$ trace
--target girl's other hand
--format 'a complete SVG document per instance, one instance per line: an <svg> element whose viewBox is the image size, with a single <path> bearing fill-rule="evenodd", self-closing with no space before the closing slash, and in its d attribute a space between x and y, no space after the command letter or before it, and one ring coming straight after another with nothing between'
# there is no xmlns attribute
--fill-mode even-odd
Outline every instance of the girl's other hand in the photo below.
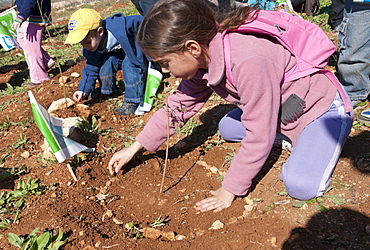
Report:
<svg viewBox="0 0 370 250"><path fill-rule="evenodd" d="M108 167L110 174L113 175L114 173L118 173L121 168L129 162L142 147L140 143L136 141L132 145L117 152L112 156L109 162Z"/></svg>
<svg viewBox="0 0 370 250"><path fill-rule="evenodd" d="M209 211L214 209L214 212L218 212L225 208L229 207L232 203L235 197L235 195L229 192L221 186L218 190L214 191L210 191L213 196L209 198L207 198L197 203L196 204L196 210L201 210L199 211L204 212Z"/></svg>

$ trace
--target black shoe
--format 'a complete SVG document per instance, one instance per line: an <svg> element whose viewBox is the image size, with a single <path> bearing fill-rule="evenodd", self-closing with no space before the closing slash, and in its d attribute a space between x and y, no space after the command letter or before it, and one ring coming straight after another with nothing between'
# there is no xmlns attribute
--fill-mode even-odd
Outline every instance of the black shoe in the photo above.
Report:
<svg viewBox="0 0 370 250"><path fill-rule="evenodd" d="M139 105L139 103L134 103L124 102L124 105L123 103L122 107L116 109L116 112L122 115L127 116L131 114L135 113L136 110Z"/></svg>

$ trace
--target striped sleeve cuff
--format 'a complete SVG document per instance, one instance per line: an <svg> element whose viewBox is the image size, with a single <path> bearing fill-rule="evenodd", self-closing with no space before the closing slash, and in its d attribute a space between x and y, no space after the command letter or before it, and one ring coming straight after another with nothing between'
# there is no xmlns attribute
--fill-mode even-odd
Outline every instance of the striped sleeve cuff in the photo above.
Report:
<svg viewBox="0 0 370 250"><path fill-rule="evenodd" d="M14 21L19 23L23 23L25 20L22 16L18 15L17 16Z"/></svg>

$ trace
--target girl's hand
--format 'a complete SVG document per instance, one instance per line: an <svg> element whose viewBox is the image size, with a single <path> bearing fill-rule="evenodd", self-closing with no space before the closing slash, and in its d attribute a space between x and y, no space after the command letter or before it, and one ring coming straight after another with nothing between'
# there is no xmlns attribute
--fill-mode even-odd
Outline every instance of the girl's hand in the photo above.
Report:
<svg viewBox="0 0 370 250"><path fill-rule="evenodd" d="M73 94L73 98L75 101L79 101L86 97L86 94L82 91L77 91Z"/></svg>
<svg viewBox="0 0 370 250"><path fill-rule="evenodd" d="M108 167L110 174L113 175L114 173L118 173L121 168L129 162L142 147L140 143L136 141L132 145L117 152L112 156L109 162Z"/></svg>
<svg viewBox="0 0 370 250"><path fill-rule="evenodd" d="M197 203L196 204L196 210L201 210L199 211L204 212L215 209L214 210L214 212L218 212L225 208L229 207L232 203L235 197L235 195L229 192L221 186L218 190L214 191L210 191L213 196L209 198L207 198Z"/></svg>
<svg viewBox="0 0 370 250"><path fill-rule="evenodd" d="M11 26L13 30L18 31L18 30L21 25L21 23L15 21L11 24L13 25Z"/></svg>

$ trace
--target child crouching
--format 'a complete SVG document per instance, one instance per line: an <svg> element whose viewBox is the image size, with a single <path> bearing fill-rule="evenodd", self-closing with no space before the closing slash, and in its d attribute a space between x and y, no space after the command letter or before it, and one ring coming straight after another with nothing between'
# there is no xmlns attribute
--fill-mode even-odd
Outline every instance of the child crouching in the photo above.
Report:
<svg viewBox="0 0 370 250"><path fill-rule="evenodd" d="M110 95L115 87L116 79L116 74L121 68L123 73L125 90L124 99L124 104L115 111L122 115L127 115L134 113L139 104L143 99L145 88L145 82L148 64L148 60L134 39L135 34L138 29L143 17L138 15L130 16L125 16L120 12L103 20L98 12L92 9L82 8L73 13L69 21L69 33L65 43L70 44L80 43L83 48L82 52L86 60L86 65L82 71L82 79L79 83L78 90L73 94L73 98L77 101L87 98L93 92L104 95ZM95 89L96 80L100 81L100 87Z"/></svg>

